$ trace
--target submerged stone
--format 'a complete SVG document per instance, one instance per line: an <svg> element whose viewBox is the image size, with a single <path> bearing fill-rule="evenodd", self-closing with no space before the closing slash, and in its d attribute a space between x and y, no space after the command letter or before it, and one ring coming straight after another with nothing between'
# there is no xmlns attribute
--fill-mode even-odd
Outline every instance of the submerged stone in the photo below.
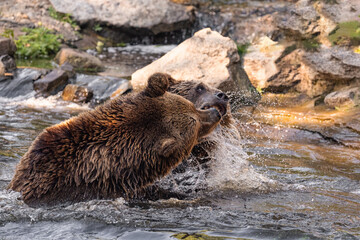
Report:
<svg viewBox="0 0 360 240"><path fill-rule="evenodd" d="M93 96L93 92L87 88L85 87L79 86L72 84L68 84L65 88L62 93L62 99L65 101L71 101L77 103L85 103L90 101Z"/></svg>

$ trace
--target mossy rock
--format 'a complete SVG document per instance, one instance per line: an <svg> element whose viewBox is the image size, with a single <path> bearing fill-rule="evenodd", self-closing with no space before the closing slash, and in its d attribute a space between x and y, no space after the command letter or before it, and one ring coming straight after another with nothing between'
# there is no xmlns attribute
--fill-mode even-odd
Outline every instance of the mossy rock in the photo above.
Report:
<svg viewBox="0 0 360 240"><path fill-rule="evenodd" d="M345 22L339 23L337 27L329 34L328 38L334 46L335 45L359 45L360 43L360 22L358 21L348 21L350 22Z"/></svg>

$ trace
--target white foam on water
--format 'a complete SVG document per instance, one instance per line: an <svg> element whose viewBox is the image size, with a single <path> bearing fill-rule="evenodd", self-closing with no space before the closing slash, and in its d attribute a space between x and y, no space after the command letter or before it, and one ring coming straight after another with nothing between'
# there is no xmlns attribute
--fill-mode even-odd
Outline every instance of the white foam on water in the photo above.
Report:
<svg viewBox="0 0 360 240"><path fill-rule="evenodd" d="M360 189L357 189L351 192L351 193L355 194L360 195Z"/></svg>
<svg viewBox="0 0 360 240"><path fill-rule="evenodd" d="M35 96L35 92L31 92L25 95L21 95L13 98L1 97L0 98L0 104L4 104L4 105L6 104L15 105L15 103L27 100L27 99L32 98Z"/></svg>
<svg viewBox="0 0 360 240"><path fill-rule="evenodd" d="M138 52L142 54L163 54L168 52L175 48L178 45L128 45L124 47L109 47L108 50L110 52L114 52L118 51L125 52Z"/></svg>
<svg viewBox="0 0 360 240"><path fill-rule="evenodd" d="M10 106L21 106L40 110L47 109L56 111L71 110L88 110L90 109L88 104L81 104L81 105L76 103L64 101L59 97L59 95L50 96L46 98L42 97L35 97L35 92L32 92L26 95L13 98L0 98L0 103L4 103Z"/></svg>

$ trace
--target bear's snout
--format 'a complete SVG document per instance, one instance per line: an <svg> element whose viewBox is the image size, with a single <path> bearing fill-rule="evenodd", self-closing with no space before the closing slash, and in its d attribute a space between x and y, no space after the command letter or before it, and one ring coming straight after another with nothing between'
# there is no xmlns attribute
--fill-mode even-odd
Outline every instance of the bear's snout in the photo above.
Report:
<svg viewBox="0 0 360 240"><path fill-rule="evenodd" d="M213 107L206 110L197 110L199 114L200 118L200 121L202 125L199 134L199 138L205 137L206 136L211 132L213 131L220 121L222 116L220 112L215 108L214 109Z"/></svg>
<svg viewBox="0 0 360 240"><path fill-rule="evenodd" d="M222 116L219 111L215 108L210 108L209 111L210 111L209 115L210 113L210 118L213 119L214 122L216 122L220 120Z"/></svg>

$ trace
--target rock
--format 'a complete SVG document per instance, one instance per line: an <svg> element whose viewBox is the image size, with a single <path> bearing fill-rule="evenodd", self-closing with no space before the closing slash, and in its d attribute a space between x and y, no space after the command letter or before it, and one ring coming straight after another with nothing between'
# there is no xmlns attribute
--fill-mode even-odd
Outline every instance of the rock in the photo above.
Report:
<svg viewBox="0 0 360 240"><path fill-rule="evenodd" d="M96 57L87 53L75 49L67 48L62 48L57 54L54 60L60 65L62 65L66 62L73 66L76 69L80 71L102 71L104 68L100 60Z"/></svg>
<svg viewBox="0 0 360 240"><path fill-rule="evenodd" d="M136 92L145 87L146 81L150 75L156 72L164 72L170 74L174 79L186 81L187 80L194 80L201 81L228 93L232 99L247 104L252 104L258 101L259 97L258 93L253 88L245 72L241 66L240 58L237 51L237 46L231 39L222 36L218 33L207 28L199 31L191 38L186 40L161 58L155 61L149 65L133 73L131 82Z"/></svg>
<svg viewBox="0 0 360 240"><path fill-rule="evenodd" d="M1 14L0 27L0 32L6 29L10 29L14 30L14 34L16 39L19 35L25 34L20 30L25 27L32 28L42 26L49 29L54 31L58 34L62 35L65 42L69 44L73 44L80 39L80 34L76 31L80 29L74 28L68 23L57 20L51 17L48 10L51 5L49 1L47 0L1 0L0 9Z"/></svg>
<svg viewBox="0 0 360 240"><path fill-rule="evenodd" d="M276 18L276 26L283 31L288 38L298 40L317 38L318 41L330 47L333 40L329 41L328 36L335 28L339 23L353 21L359 21L360 9L360 1L344 0L334 2L328 1L301 0L289 7L285 14L278 14Z"/></svg>
<svg viewBox="0 0 360 240"><path fill-rule="evenodd" d="M329 93L336 87L346 86L360 79L360 54L355 53L351 50L345 48L337 47L328 48L324 47L320 48L317 52L307 52L301 49L296 49L295 45L287 47L283 52L274 53L274 56L280 56L276 59L268 56L259 49L253 52L247 53L244 57L244 69L249 72L250 79L254 85L261 88L267 92L278 93L286 93L290 91L295 92L304 93L311 97L315 97ZM254 46L252 49L256 49Z"/></svg>
<svg viewBox="0 0 360 240"><path fill-rule="evenodd" d="M74 67L70 64L71 63L65 62L60 66L60 69L66 72L68 76L69 79L75 77L76 73Z"/></svg>
<svg viewBox="0 0 360 240"><path fill-rule="evenodd" d="M277 29L274 18L274 16L268 14L264 16L247 17L245 18L240 18L239 21L235 21L234 34L230 37L238 43L246 44L247 43L253 42L254 39L264 36L271 36Z"/></svg>
<svg viewBox="0 0 360 240"><path fill-rule="evenodd" d="M4 72L4 73L11 72L15 71L16 69L16 64L15 59L8 55L4 55L0 56L0 69L3 68ZM1 73L0 75L2 75Z"/></svg>
<svg viewBox="0 0 360 240"><path fill-rule="evenodd" d="M285 46L278 44L267 37L262 37L255 42L249 47L247 51L248 53L244 56L243 61L244 69L248 75L251 82L255 87L263 89L267 87L267 80L279 71L276 65L275 61L280 57L284 50Z"/></svg>
<svg viewBox="0 0 360 240"><path fill-rule="evenodd" d="M0 81L1 81L13 78L13 74L16 69L16 63L13 57L12 57L8 55L3 55L1 56L0 57Z"/></svg>
<svg viewBox="0 0 360 240"><path fill-rule="evenodd" d="M286 55L282 54L279 58L275 60L276 66L278 72L267 79L265 85L265 91L269 92L278 93L285 93L293 89L298 90L295 88L303 79L307 79L307 72L302 71L302 67L303 65L301 60L304 53L303 50L298 49L293 51ZM306 92L308 89L303 89L299 92Z"/></svg>
<svg viewBox="0 0 360 240"><path fill-rule="evenodd" d="M184 22L188 22L192 21L192 12L190 8L165 0L149 0L145 1L141 0L116 0L112 1L98 0L80 0L76 1L68 0L50 0L51 3L58 12L69 13L78 21L82 23L101 22L105 25L118 27L136 34L136 29L147 30L155 34L177 30L183 27Z"/></svg>
<svg viewBox="0 0 360 240"><path fill-rule="evenodd" d="M38 79L44 74L41 70L35 69L20 68L15 70L12 78L0 81L0 97L13 98L30 94L33 92L33 82Z"/></svg>
<svg viewBox="0 0 360 240"><path fill-rule="evenodd" d="M65 101L71 101L77 103L84 103L88 102L92 99L93 95L93 92L87 88L85 87L79 86L72 84L68 84L65 88L62 93L62 99Z"/></svg>
<svg viewBox="0 0 360 240"><path fill-rule="evenodd" d="M3 37L0 36L0 56L5 55L15 56L14 55L16 51L16 46L14 42L11 39Z"/></svg>
<svg viewBox="0 0 360 240"><path fill-rule="evenodd" d="M78 74L76 75L75 84L77 85L85 87L91 91L92 91L94 96L91 100L90 105L92 107L103 103L109 99L115 97L114 92L122 90L126 92L125 86L129 86L130 85L128 80L121 78L106 76L92 75Z"/></svg>
<svg viewBox="0 0 360 240"><path fill-rule="evenodd" d="M346 89L342 89L338 91L333 92L327 95L324 100L325 104L329 106L334 108L337 107L339 108L344 107L352 107L359 104L360 96L360 90L359 86L354 88Z"/></svg>
<svg viewBox="0 0 360 240"><path fill-rule="evenodd" d="M111 95L110 98L113 99L118 97L126 93L131 91L132 90L132 86L130 82L128 81L123 82Z"/></svg>
<svg viewBox="0 0 360 240"><path fill-rule="evenodd" d="M4 75L6 71L5 66L1 61L0 63L0 81L2 78L1 77L4 76Z"/></svg>
<svg viewBox="0 0 360 240"><path fill-rule="evenodd" d="M332 48L322 48L319 52L313 53L308 53L304 55L305 63L315 69L320 74L325 75L329 78L336 80L343 81L341 80L347 81L351 80L355 78L360 78L360 54L355 53L352 51L344 48L334 47Z"/></svg>
<svg viewBox="0 0 360 240"><path fill-rule="evenodd" d="M68 83L68 74L64 71L60 69L55 69L41 79L35 81L34 84L34 90L37 91L37 95L47 96L52 95L53 95L64 89L64 88Z"/></svg>
<svg viewBox="0 0 360 240"><path fill-rule="evenodd" d="M317 21L320 17L318 13L311 2L311 0L301 0L288 9L287 13L285 14L278 15L277 26L285 32L288 37L300 39L307 38L311 38L320 33L320 29Z"/></svg>
<svg viewBox="0 0 360 240"><path fill-rule="evenodd" d="M336 1L336 3L334 4L330 4L325 1L320 1L317 5L317 9L318 11L332 20L337 23L351 21L359 21L360 9L360 1L348 0L342 0L340 1Z"/></svg>

